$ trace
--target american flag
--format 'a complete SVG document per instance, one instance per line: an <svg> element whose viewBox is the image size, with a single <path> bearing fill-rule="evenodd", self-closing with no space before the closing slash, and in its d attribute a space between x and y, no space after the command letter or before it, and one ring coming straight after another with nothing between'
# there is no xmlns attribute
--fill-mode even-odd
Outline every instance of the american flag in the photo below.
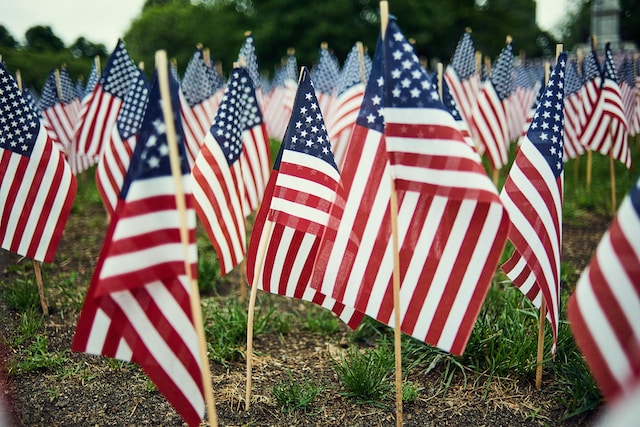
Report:
<svg viewBox="0 0 640 427"><path fill-rule="evenodd" d="M631 156L628 144L628 126L623 105L612 52L608 42L605 47L605 65L600 87L596 88L597 94L592 108L587 114L586 122L580 138L586 145L590 149L612 157L623 163L627 168L631 169Z"/></svg>
<svg viewBox="0 0 640 427"><path fill-rule="evenodd" d="M480 75L476 69L475 54L475 50L470 31L466 31L459 41L450 64L446 68L444 77L463 118L471 131L473 109L476 103L480 90Z"/></svg>
<svg viewBox="0 0 640 427"><path fill-rule="evenodd" d="M498 170L508 162L508 151L510 139L507 113L505 108L511 95L513 59L512 45L510 41L501 52L488 78L483 83L472 114L473 118L472 132L476 132L477 137L493 168Z"/></svg>
<svg viewBox="0 0 640 427"><path fill-rule="evenodd" d="M205 64L203 49L199 47L194 52L188 64L181 82L181 114L186 138L185 142L191 166L194 163L207 132L212 122L218 107L218 101L215 95L216 91L209 72L210 64Z"/></svg>
<svg viewBox="0 0 640 427"><path fill-rule="evenodd" d="M509 213L511 223L509 237L515 248L513 255L503 264L502 269L513 283L539 308L544 297L554 336L553 355L556 347L559 313L560 260L561 252L563 180L563 145L564 113L563 109L564 75L567 58L566 52L558 56L557 61L528 132L521 144L500 196Z"/></svg>
<svg viewBox="0 0 640 427"><path fill-rule="evenodd" d="M270 178L263 203L256 216L247 256L247 277L250 284L258 274L257 288L273 293L314 302L333 311L346 323L355 329L364 315L313 289L309 285L322 233L329 219L328 214L335 197L339 179L339 173L333 158L322 114L307 69L303 67L290 121ZM256 259L264 253L264 260Z"/></svg>
<svg viewBox="0 0 640 427"><path fill-rule="evenodd" d="M575 60L571 60L566 64L564 91L564 127L564 160L577 158L585 152L585 148L579 138L581 131L582 125L586 120L584 107L582 101L581 93L582 85L582 80L577 71L577 64Z"/></svg>
<svg viewBox="0 0 640 427"><path fill-rule="evenodd" d="M249 97L248 101L253 105L247 106L242 119L244 125L242 162L243 178L247 195L248 207L251 212L257 209L263 197L272 166L270 141L266 124L263 119L263 113L264 101L262 93L260 75L253 37L248 33L238 55L238 63L244 64L247 72L251 78L251 84L254 89L254 96Z"/></svg>
<svg viewBox="0 0 640 427"><path fill-rule="evenodd" d="M52 262L59 243L76 194L77 182L62 154L49 137L36 112L22 95L15 81L1 61L0 64L0 183L0 242L2 248L40 262Z"/></svg>
<svg viewBox="0 0 640 427"><path fill-rule="evenodd" d="M93 61L90 71L81 101L87 96L92 93L100 78L100 71L98 68L97 60Z"/></svg>
<svg viewBox="0 0 640 427"><path fill-rule="evenodd" d="M115 48L109 57L102 73L91 94L85 97L81 106L80 115L75 128L75 152L80 155L84 155L97 160L103 148L109 141L112 129L115 124L121 105L130 85L134 82L138 75L138 69L130 58L123 41L119 40Z"/></svg>
<svg viewBox="0 0 640 427"><path fill-rule="evenodd" d="M240 121L242 129L242 154L241 158L242 172L248 210L244 213L247 215L257 209L262 200L271 170L271 161L270 142L266 125L263 120L258 98L251 79L245 83L248 92Z"/></svg>
<svg viewBox="0 0 640 427"><path fill-rule="evenodd" d="M243 127L241 121L245 107L253 89L250 85L250 78L245 69L235 68L232 72L224 97L197 157L192 172L197 213L217 254L220 264L221 274L225 275L243 260L246 251L245 192L240 158L243 148L242 139Z"/></svg>
<svg viewBox="0 0 640 427"><path fill-rule="evenodd" d="M600 242L591 262L582 273L568 304L568 317L576 342L581 350L605 398L610 401L630 391L640 380L640 243L640 178L621 204L616 217Z"/></svg>
<svg viewBox="0 0 640 427"><path fill-rule="evenodd" d="M394 22L390 20L383 49L379 43L360 115L348 150L337 198L342 202L333 204L330 223L324 235L312 284L316 289L393 327L393 297L392 293L393 247L391 239L390 196L392 176L398 193L398 229L400 268L400 314L402 332L455 354L462 354L493 275L506 239L508 221L495 189L472 147L466 144L452 117L445 109L413 50Z"/></svg>
<svg viewBox="0 0 640 427"><path fill-rule="evenodd" d="M629 135L632 136L636 135L639 131L640 122L638 122L636 99L635 74L634 65L632 60L626 56L625 57L620 68L620 88L621 96L624 108L624 112L629 126Z"/></svg>
<svg viewBox="0 0 640 427"><path fill-rule="evenodd" d="M337 165L341 169L350 138L362 103L367 80L371 70L371 59L364 51L362 43L356 43L352 48L345 61L338 80L337 91L337 96L330 111L326 114L325 119L334 156Z"/></svg>
<svg viewBox="0 0 640 427"><path fill-rule="evenodd" d="M64 148L64 153L68 155L74 136L74 128L78 119L80 106L80 102L75 95L75 89L71 78L69 74L65 69L51 71L44 85L38 105L38 107L42 112L43 118L52 129L57 139Z"/></svg>
<svg viewBox="0 0 640 427"><path fill-rule="evenodd" d="M190 426L198 426L203 418L205 405L201 369L208 369L208 362L201 360L199 346L190 303L191 279L197 276L197 250L195 242L196 219L192 194L189 187L190 180L178 107L178 82L170 79L171 103L177 136L186 206L188 242L181 242L181 220L176 201L176 183L171 171L165 121L162 110L158 74L156 70L145 115L136 146L119 198L118 206L109 226L105 240L78 322L71 349L75 351L111 357L139 364L167 400Z"/></svg>
<svg viewBox="0 0 640 427"><path fill-rule="evenodd" d="M534 73L529 70L536 65L521 65L516 68L516 81L515 98L518 102L514 102L519 111L518 113L524 120L521 124L521 131L517 138L525 136L530 124L542 91L544 90L544 84L540 84L540 80L534 78Z"/></svg>
<svg viewBox="0 0 640 427"><path fill-rule="evenodd" d="M150 85L143 71L139 70L137 79L131 85L124 99L108 144L104 148L96 169L96 185L108 216L112 216L118 203L118 196L122 187L136 143L148 101Z"/></svg>

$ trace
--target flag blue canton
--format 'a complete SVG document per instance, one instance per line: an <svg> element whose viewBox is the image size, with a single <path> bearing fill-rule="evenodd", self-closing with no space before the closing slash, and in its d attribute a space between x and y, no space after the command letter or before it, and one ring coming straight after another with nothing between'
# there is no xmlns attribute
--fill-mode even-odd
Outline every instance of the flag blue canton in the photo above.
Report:
<svg viewBox="0 0 640 427"><path fill-rule="evenodd" d="M38 108L42 111L52 107L59 101L56 85L54 72L51 72L48 76L41 93L40 99L38 103Z"/></svg>
<svg viewBox="0 0 640 427"><path fill-rule="evenodd" d="M465 80L471 77L476 72L475 55L475 50L470 32L466 32L460 40L454 53L451 64L456 74L460 80Z"/></svg>
<svg viewBox="0 0 640 427"><path fill-rule="evenodd" d="M252 92L252 87L250 84L250 77L245 69L241 68L235 68L232 72L231 79L212 124L210 131L220 146L229 165L233 164L240 157L242 150L242 142L241 138L244 128L241 124L241 119L244 113L243 111Z"/></svg>
<svg viewBox="0 0 640 427"><path fill-rule="evenodd" d="M582 81L578 73L577 69L577 65L576 61L571 60L567 65L565 75L565 85L564 91L565 97L569 96L574 93L580 90L582 86Z"/></svg>
<svg viewBox="0 0 640 427"><path fill-rule="evenodd" d="M261 86L261 80L259 72L259 68L258 64L257 55L255 51L255 48L253 36L249 35L245 37L245 42L242 46L238 56L238 62L241 63L240 59L244 58L246 68L248 73L252 80L254 88L259 89Z"/></svg>
<svg viewBox="0 0 640 427"><path fill-rule="evenodd" d="M614 60L612 51L609 43L607 43L605 47L605 54L606 60L605 58L604 77L606 79L610 79L617 83L619 82L617 75L615 64L615 60ZM603 82L604 83L604 78Z"/></svg>
<svg viewBox="0 0 640 427"><path fill-rule="evenodd" d="M134 180L148 179L172 175L170 163L169 150L166 132L166 123L164 118L157 71L156 70L150 93L147 107L130 165L125 178L120 195L120 199L125 199L131 184ZM183 175L189 173L189 168L185 152L178 94L179 86L169 71L169 80L171 103L182 173Z"/></svg>
<svg viewBox="0 0 640 427"><path fill-rule="evenodd" d="M0 109L3 113L0 119L0 148L8 150L24 156L31 156L39 131L39 123L37 114L30 108L29 104L22 95L16 83L7 70L2 62L0 62Z"/></svg>
<svg viewBox="0 0 640 427"><path fill-rule="evenodd" d="M94 62L90 71L89 77L88 77L86 86L85 87L83 97L91 93L100 79L100 74L97 69L95 62Z"/></svg>
<svg viewBox="0 0 640 427"><path fill-rule="evenodd" d="M202 102L214 93L214 89L204 59L202 49L197 49L192 56L188 64L181 82L181 87L188 104L192 107Z"/></svg>
<svg viewBox="0 0 640 427"><path fill-rule="evenodd" d="M382 54L382 43L379 38L374 56L372 67L359 113L356 121L357 125L382 133L384 132L384 119L382 114L384 90L384 81L381 58Z"/></svg>
<svg viewBox="0 0 640 427"><path fill-rule="evenodd" d="M303 67L301 71L301 77L294 102L294 108L286 131L283 140L283 144L286 149L304 153L322 159L337 170L324 121L307 68Z"/></svg>
<svg viewBox="0 0 640 427"><path fill-rule="evenodd" d="M527 134L528 138L540 152L543 155L555 177L559 177L563 171L563 143L564 121L563 99L564 97L564 73L567 57L566 53L562 53L558 58L558 62L552 73L535 113L531 124Z"/></svg>
<svg viewBox="0 0 640 427"><path fill-rule="evenodd" d="M634 72L633 61L626 56L625 57L619 71L620 82L624 82L630 87L635 87L635 77Z"/></svg>
<svg viewBox="0 0 640 427"><path fill-rule="evenodd" d="M327 48L321 48L319 60L315 67L311 70L311 78L313 82L315 90L322 93L331 94L337 85L340 70L336 59L331 54Z"/></svg>
<svg viewBox="0 0 640 427"><path fill-rule="evenodd" d="M585 82L596 78L601 76L601 70L597 56L596 52L592 49L586 60L583 63L583 79Z"/></svg>
<svg viewBox="0 0 640 427"><path fill-rule="evenodd" d="M243 130L250 129L263 123L262 115L258 104L252 80L251 78L244 83L243 92L244 90L242 115L240 121ZM245 69L248 75L250 76L249 71Z"/></svg>
<svg viewBox="0 0 640 427"><path fill-rule="evenodd" d="M76 98L76 90L75 85L69 73L66 69L61 69L59 75L60 82L61 102L66 104L73 102Z"/></svg>
<svg viewBox="0 0 640 427"><path fill-rule="evenodd" d="M385 78L389 81L385 81L385 107L408 108L436 108L445 109L436 90L432 86L431 81L416 55L412 46L400 31L395 21L390 20L384 41L385 45Z"/></svg>
<svg viewBox="0 0 640 427"><path fill-rule="evenodd" d="M123 140L136 134L140 129L144 115L149 95L149 84L143 72L139 70L138 77L131 85L123 101L116 123L120 135Z"/></svg>
<svg viewBox="0 0 640 427"><path fill-rule="evenodd" d="M513 80L512 76L513 72L513 47L510 41L502 50L494 66L491 70L489 78L495 89L500 100L506 99L513 91Z"/></svg>
<svg viewBox="0 0 640 427"><path fill-rule="evenodd" d="M137 68L129 56L124 44L120 39L116 47L110 56L104 69L99 81L104 91L122 99L126 94L131 82L136 76L137 72Z"/></svg>
<svg viewBox="0 0 640 427"><path fill-rule="evenodd" d="M338 79L337 90L338 95L342 94L343 92L361 82L362 78L361 67L357 45L354 45L348 55L344 63ZM371 66L372 66L370 57L365 53L363 54L364 80L363 84L367 82L371 71Z"/></svg>

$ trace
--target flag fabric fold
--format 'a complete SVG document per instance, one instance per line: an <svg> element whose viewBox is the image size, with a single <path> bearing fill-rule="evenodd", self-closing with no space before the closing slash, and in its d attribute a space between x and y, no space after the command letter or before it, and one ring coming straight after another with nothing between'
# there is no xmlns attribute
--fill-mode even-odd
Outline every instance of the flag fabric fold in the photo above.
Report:
<svg viewBox="0 0 640 427"><path fill-rule="evenodd" d="M566 53L562 53L559 57L542 96L526 137L522 139L519 149L500 196L509 213L511 223L509 238L515 249L513 255L503 264L502 269L513 283L540 309L543 298L547 308L547 317L550 321L554 337L552 351L555 356L560 309L559 305L560 267L562 229L562 209L564 165L563 158L564 98L564 76L567 58Z"/></svg>
<svg viewBox="0 0 640 427"><path fill-rule="evenodd" d="M322 233L329 219L329 209L334 201L339 179L339 173L334 160L320 107L307 69L303 66L290 121L271 175L263 203L257 213L247 255L247 280L253 284L256 277L258 289L285 296L313 302L331 310L355 330L364 315L313 289L309 286ZM258 259L264 246L264 260ZM261 263L262 269L257 271Z"/></svg>
<svg viewBox="0 0 640 427"><path fill-rule="evenodd" d="M120 108L130 85L134 82L138 75L138 70L130 57L122 40L118 40L117 45L110 55L104 68L92 92L84 98L80 108L80 115L74 130L74 154L81 156L85 156L95 163L99 157L103 148L109 141L112 129L115 125Z"/></svg>
<svg viewBox="0 0 640 427"><path fill-rule="evenodd" d="M241 157L243 149L242 135L244 130L242 120L249 98L256 99L250 76L244 68L234 68L223 99L210 128L206 135L192 171L197 214L205 229L218 257L221 275L227 274L244 259L246 251L246 231L245 214L248 210L245 187L242 174Z"/></svg>
<svg viewBox="0 0 640 427"><path fill-rule="evenodd" d="M31 107L5 66L0 62L0 153L0 246L5 249L40 262L52 262L75 198L77 187L77 182L63 154L50 138L36 111Z"/></svg>
<svg viewBox="0 0 640 427"><path fill-rule="evenodd" d="M506 240L508 221L495 189L473 149L465 142L452 117L445 109L413 50L394 21L389 21L383 45L379 42L364 100L346 157L336 203L332 207L329 224L322 239L316 272L312 279L312 286L335 299L393 327L393 297L392 293L393 253L391 230L390 199L392 178L398 195L398 220L400 271L400 325L403 332L454 354L462 354L487 291Z"/></svg>
<svg viewBox="0 0 640 427"><path fill-rule="evenodd" d="M488 78L483 83L472 114L473 118L472 130L478 139L483 151L487 156L493 169L500 169L508 162L509 146L510 141L509 124L507 113L507 108L511 92L513 61L512 44L510 41L502 50Z"/></svg>
<svg viewBox="0 0 640 427"><path fill-rule="evenodd" d="M640 234L640 178L623 201L611 225L602 238L589 264L582 273L568 304L568 318L576 341L604 397L609 401L613 401L633 391L640 380L640 245L638 238Z"/></svg>
<svg viewBox="0 0 640 427"><path fill-rule="evenodd" d="M190 186L189 171L178 107L178 82L170 78L171 101L178 142L182 176L175 179L171 173L165 120L163 116L157 70L156 71L146 111L132 158L119 197L118 205L109 225L102 250L87 293L72 343L72 350L111 357L139 364L160 391L189 426L198 426L203 418L205 408L202 369L209 369L208 364L200 358L199 344L190 303L191 278L197 277L197 250L195 242L196 219ZM180 234L181 219L176 200L176 179L181 179L186 201L186 221L188 229L188 249L185 249Z"/></svg>

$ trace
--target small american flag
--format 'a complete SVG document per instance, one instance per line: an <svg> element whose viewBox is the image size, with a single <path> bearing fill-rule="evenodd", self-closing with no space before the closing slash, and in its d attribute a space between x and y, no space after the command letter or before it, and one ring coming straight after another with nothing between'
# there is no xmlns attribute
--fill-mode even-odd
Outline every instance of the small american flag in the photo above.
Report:
<svg viewBox="0 0 640 427"><path fill-rule="evenodd" d="M568 304L568 317L576 342L584 355L600 389L607 400L611 401L631 392L640 380L640 240L640 178L621 204L616 217L602 238L590 263L582 273ZM637 416L637 399L635 412Z"/></svg>
<svg viewBox="0 0 640 427"><path fill-rule="evenodd" d="M96 185L106 211L109 216L113 215L118 202L118 197L133 153L148 101L150 85L144 73L140 69L138 77L132 84L126 94L109 142L105 147L96 168Z"/></svg>
<svg viewBox="0 0 640 427"><path fill-rule="evenodd" d="M480 91L480 76L476 69L475 54L475 50L470 31L466 31L459 41L450 64L446 68L444 76L462 116L468 127L471 129L473 109Z"/></svg>
<svg viewBox="0 0 640 427"><path fill-rule="evenodd" d="M2 248L41 262L52 262L75 198L78 183L63 155L49 137L37 114L22 95L15 81L0 61L0 183L0 242Z"/></svg>
<svg viewBox="0 0 640 427"><path fill-rule="evenodd" d="M562 228L563 173L564 85L564 72L568 55L564 53L559 56L526 136L522 141L517 155L501 193L500 197L508 211L511 222L509 237L515 248L513 255L503 264L502 269L516 286L540 309L544 297L554 336L553 353L555 354L559 316L560 263Z"/></svg>
<svg viewBox="0 0 640 427"><path fill-rule="evenodd" d="M181 82L181 113L185 132L186 144L190 165L194 163L207 132L212 122L218 107L218 101L215 95L216 91L209 72L211 66L205 63L203 49L198 47L193 54L188 64Z"/></svg>
<svg viewBox="0 0 640 427"><path fill-rule="evenodd" d="M75 91L72 80L68 72L64 69L51 72L45 84L37 107L42 111L43 118L46 122L53 130L58 140L64 148L65 154L68 154L74 137L74 128L79 116L80 103L78 99L75 95Z"/></svg>
<svg viewBox="0 0 640 427"><path fill-rule="evenodd" d="M224 97L197 157L192 172L197 213L218 256L222 276L226 274L243 260L246 250L246 233L245 214L247 210L244 184L240 159L243 150L242 137L243 129L241 121L244 109L253 89L250 84L250 77L244 68L235 68L232 72Z"/></svg>
<svg viewBox="0 0 640 427"><path fill-rule="evenodd" d="M489 77L483 84L473 111L473 119L472 132L475 131L478 138L494 169L499 169L508 162L509 132L509 125L506 108L511 93L512 81L511 75L513 67L512 43L508 42L501 52L494 66L491 70Z"/></svg>
<svg viewBox="0 0 640 427"><path fill-rule="evenodd" d="M189 279L197 277L197 250L195 242L196 218L189 183L189 171L178 108L178 82L170 79L171 101L180 154L181 178L186 200L186 221L188 229L188 249L186 253L181 237L181 219L176 200L176 182L171 173L168 144L157 75L156 71L137 144L120 194L118 206L110 223L105 240L80 316L72 344L72 350L111 357L139 364L160 391L189 426L198 426L203 418L205 405L202 377L202 369L209 369L206 361L201 360L199 346L191 308L189 292L192 288Z"/></svg>
<svg viewBox="0 0 640 427"><path fill-rule="evenodd" d="M80 111L80 115L75 128L75 152L80 155L84 155L95 159L99 157L103 148L109 141L112 129L115 124L119 110L130 85L134 82L138 75L138 69L130 58L123 41L119 40L115 48L109 57L102 73L92 93L83 100Z"/></svg>
<svg viewBox="0 0 640 427"><path fill-rule="evenodd" d="M577 158L585 152L585 148L578 137L581 132L582 125L586 120L584 107L582 103L582 99L580 95L582 87L582 80L577 71L577 64L575 60L570 60L566 66L564 92L564 103L565 113L564 144L565 160Z"/></svg>
<svg viewBox="0 0 640 427"><path fill-rule="evenodd" d="M357 326L364 315L313 289L309 285L321 236L329 219L328 212L334 200L340 174L335 165L323 119L307 68L303 67L290 121L268 185L264 201L256 216L247 258L247 275L249 283L253 283L254 277L258 274L257 286L261 289L272 293L314 302L333 311L346 323L353 328ZM267 245L262 270L257 272L257 258L263 245Z"/></svg>
<svg viewBox="0 0 640 427"><path fill-rule="evenodd" d="M628 126L626 118L612 52L608 42L605 47L605 65L600 87L595 87L596 93L595 98L590 97L591 101L595 100L591 110L587 114L587 119L580 138L586 145L590 149L612 157L623 163L627 168L631 169L631 156L627 140L628 132Z"/></svg>

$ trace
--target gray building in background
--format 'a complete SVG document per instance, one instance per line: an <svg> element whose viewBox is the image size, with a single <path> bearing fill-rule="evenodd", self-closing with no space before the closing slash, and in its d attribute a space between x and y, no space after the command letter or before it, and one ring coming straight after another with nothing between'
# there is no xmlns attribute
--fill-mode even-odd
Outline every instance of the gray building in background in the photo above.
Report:
<svg viewBox="0 0 640 427"><path fill-rule="evenodd" d="M620 15L622 11L619 0L593 0L591 8L591 34L596 36L597 49L601 51L604 47L606 42L611 42L611 47L614 52L622 50L636 50L635 44L621 40L620 35Z"/></svg>

